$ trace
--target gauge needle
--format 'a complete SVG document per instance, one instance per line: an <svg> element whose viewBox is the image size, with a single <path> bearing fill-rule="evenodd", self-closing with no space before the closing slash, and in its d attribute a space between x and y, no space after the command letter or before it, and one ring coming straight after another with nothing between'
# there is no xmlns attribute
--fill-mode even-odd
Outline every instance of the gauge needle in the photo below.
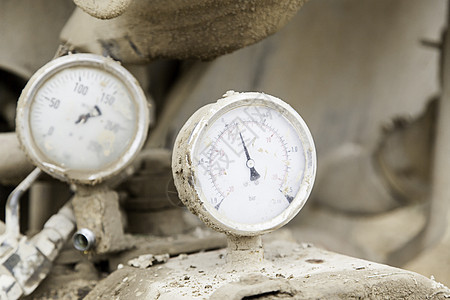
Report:
<svg viewBox="0 0 450 300"><path fill-rule="evenodd" d="M239 131L240 138L247 158L246 165L250 170L250 181L254 181L260 178L260 176L259 174L254 167L255 163L250 157L249 153L244 141L241 133Z"/></svg>
<svg viewBox="0 0 450 300"><path fill-rule="evenodd" d="M81 114L75 122L75 124L82 123L84 123L83 124L87 122L89 118L100 116L102 115L102 114L98 106L96 104L92 110L86 114Z"/></svg>

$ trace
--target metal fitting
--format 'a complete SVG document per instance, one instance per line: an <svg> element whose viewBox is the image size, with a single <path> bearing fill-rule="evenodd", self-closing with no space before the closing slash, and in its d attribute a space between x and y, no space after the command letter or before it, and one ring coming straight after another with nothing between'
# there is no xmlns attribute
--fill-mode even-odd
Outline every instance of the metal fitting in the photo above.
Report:
<svg viewBox="0 0 450 300"><path fill-rule="evenodd" d="M76 249L80 251L87 251L91 249L95 246L96 240L95 234L90 230L86 228L83 228L74 233L74 234L72 238L73 244Z"/></svg>

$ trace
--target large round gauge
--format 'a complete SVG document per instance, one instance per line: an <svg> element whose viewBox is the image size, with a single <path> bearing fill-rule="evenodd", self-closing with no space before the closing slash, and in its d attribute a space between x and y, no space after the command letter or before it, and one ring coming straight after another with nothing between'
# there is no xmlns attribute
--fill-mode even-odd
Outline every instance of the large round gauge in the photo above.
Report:
<svg viewBox="0 0 450 300"><path fill-rule="evenodd" d="M109 58L91 54L72 54L52 60L34 74L21 94L18 105L16 121L16 129L22 145L27 154L36 165L51 175L62 180L87 184L94 184L116 174L129 164L141 148L147 135L149 120L149 109L146 98L136 79L118 63Z"/></svg>
<svg viewBox="0 0 450 300"><path fill-rule="evenodd" d="M198 110L187 122L181 130L175 142L172 166L175 183L181 199L188 208L202 219L206 224L219 231L235 235L250 236L268 232L280 227L288 222L300 211L310 194L315 177L316 167L316 154L312 137L305 123L295 110L278 98L260 93L239 93L229 92L226 97L213 104L208 105Z"/></svg>

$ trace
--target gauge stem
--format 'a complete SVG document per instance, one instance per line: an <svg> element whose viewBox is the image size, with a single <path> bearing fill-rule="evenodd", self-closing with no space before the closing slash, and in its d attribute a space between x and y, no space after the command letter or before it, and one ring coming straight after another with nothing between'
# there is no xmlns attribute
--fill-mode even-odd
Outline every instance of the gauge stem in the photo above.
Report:
<svg viewBox="0 0 450 300"><path fill-rule="evenodd" d="M254 236L241 236L227 235L228 248L227 249L227 263L231 265L234 269L241 267L248 268L252 266L258 267L263 261L264 257L264 250L262 244L262 239L260 235Z"/></svg>

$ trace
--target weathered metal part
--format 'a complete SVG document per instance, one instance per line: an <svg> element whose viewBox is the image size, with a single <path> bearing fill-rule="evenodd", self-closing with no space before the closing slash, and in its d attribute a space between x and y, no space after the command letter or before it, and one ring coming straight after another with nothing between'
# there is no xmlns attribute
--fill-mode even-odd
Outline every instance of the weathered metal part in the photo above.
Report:
<svg viewBox="0 0 450 300"><path fill-rule="evenodd" d="M59 210L57 214L54 215L46 222L42 231L30 239L30 242L43 254L51 261L55 259L64 242L68 239L75 228L75 219L72 208L72 203L69 202ZM55 245L53 246L48 242L51 242Z"/></svg>
<svg viewBox="0 0 450 300"><path fill-rule="evenodd" d="M4 240L0 246L0 299L17 299L23 295L27 295L33 292L47 275L51 269L52 263L61 249L65 241L73 231L75 227L75 222L70 201L46 222L42 231L30 239L22 236L16 243L12 243L8 240Z"/></svg>
<svg viewBox="0 0 450 300"><path fill-rule="evenodd" d="M183 59L192 58L211 59L257 42L279 30L300 8L306 0L258 1L254 0L241 2L237 0L215 1L198 0L194 1L174 0L145 0L143 1L132 1L127 10L120 16L111 20L99 20L85 13L81 9L77 9L67 23L61 34L61 39L72 46L76 50L108 55L118 60L129 63L138 63L160 58Z"/></svg>
<svg viewBox="0 0 450 300"><path fill-rule="evenodd" d="M41 173L41 171L39 168L35 168L12 192L9 196L7 200L6 206L5 217L6 228L5 233L3 237L3 241L8 241L8 243L12 243L14 240L18 241L20 237L20 226L19 222L20 204L20 198L24 192L26 192L34 182L37 180Z"/></svg>
<svg viewBox="0 0 450 300"><path fill-rule="evenodd" d="M260 235L256 236L249 237L245 236L236 236L228 235L227 238L228 245L227 250L227 261L231 268L236 269L241 269L242 271L251 272L256 268L263 262L264 258L264 251L262 243L262 239Z"/></svg>
<svg viewBox="0 0 450 300"><path fill-rule="evenodd" d="M74 3L79 7L92 16L101 19L109 19L114 18L122 14L128 7L133 0L74 0Z"/></svg>
<svg viewBox="0 0 450 300"><path fill-rule="evenodd" d="M33 245L25 238L22 239L7 255L3 255L0 262L3 270L1 275L5 280L0 281L0 291L6 296L5 299L17 299L23 295L31 293L50 270L51 264L47 258Z"/></svg>
<svg viewBox="0 0 450 300"><path fill-rule="evenodd" d="M77 191L72 201L78 230L85 228L90 230L95 236L95 246L92 250L98 254L103 254L125 249L131 246L124 240L124 231L121 214L119 208L119 197L117 193L103 186L98 187L82 186L78 186Z"/></svg>
<svg viewBox="0 0 450 300"><path fill-rule="evenodd" d="M395 299L413 297L419 299L443 299L450 296L450 289L434 281L415 273L363 260L345 256L319 249L307 244L299 244L278 240L266 245L266 260L262 262L259 267L251 272L231 267L226 260L226 250L212 251L190 255L182 255L170 259L165 263L143 268L124 266L99 283L84 299L110 299L118 296L125 299L138 297L142 299L242 299L246 297L258 297L269 296L273 299L288 297L299 299L317 299L378 298Z"/></svg>
<svg viewBox="0 0 450 300"><path fill-rule="evenodd" d="M17 184L26 177L26 175L32 171L34 167L27 159L25 153L21 150L16 134L13 132L9 133L0 133L0 183L5 184Z"/></svg>
<svg viewBox="0 0 450 300"><path fill-rule="evenodd" d="M94 248L96 243L96 238L94 233L90 230L86 228L81 228L81 229L74 233L73 238L72 236L73 245L77 250L82 251L88 251Z"/></svg>

